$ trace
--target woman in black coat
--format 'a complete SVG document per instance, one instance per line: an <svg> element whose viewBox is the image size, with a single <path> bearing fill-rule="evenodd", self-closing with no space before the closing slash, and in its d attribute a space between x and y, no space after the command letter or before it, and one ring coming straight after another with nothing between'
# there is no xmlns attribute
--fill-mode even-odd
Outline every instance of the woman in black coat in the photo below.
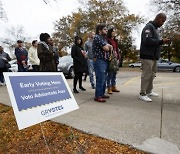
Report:
<svg viewBox="0 0 180 154"><path fill-rule="evenodd" d="M79 79L79 89L83 90L81 91L86 91L86 89L82 87L82 78L84 71L85 73L87 68L86 64L85 53L82 47L82 42L83 44L82 38L81 38L77 36L76 35L74 45L72 47L71 51L71 55L73 59L74 71L75 74L73 82L73 92L75 93L79 93L79 92L76 88L77 82Z"/></svg>

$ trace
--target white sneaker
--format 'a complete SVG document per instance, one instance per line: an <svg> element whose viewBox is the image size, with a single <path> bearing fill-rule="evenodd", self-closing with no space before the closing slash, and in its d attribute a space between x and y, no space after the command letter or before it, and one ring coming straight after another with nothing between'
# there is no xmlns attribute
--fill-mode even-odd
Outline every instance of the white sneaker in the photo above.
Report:
<svg viewBox="0 0 180 154"><path fill-rule="evenodd" d="M160 96L156 93L152 92L146 95L156 97Z"/></svg>
<svg viewBox="0 0 180 154"><path fill-rule="evenodd" d="M0 82L0 86L3 86L3 84L4 83Z"/></svg>
<svg viewBox="0 0 180 154"><path fill-rule="evenodd" d="M147 95L141 96L143 95L139 95L139 99L143 101L150 102L152 102L152 98L151 100Z"/></svg>

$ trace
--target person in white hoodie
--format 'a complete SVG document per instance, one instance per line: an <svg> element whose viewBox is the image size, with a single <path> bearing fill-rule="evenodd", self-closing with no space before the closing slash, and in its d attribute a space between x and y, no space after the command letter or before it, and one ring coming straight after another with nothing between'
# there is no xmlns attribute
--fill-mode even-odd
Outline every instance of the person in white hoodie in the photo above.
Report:
<svg viewBox="0 0 180 154"><path fill-rule="evenodd" d="M33 40L32 42L32 46L29 48L28 55L29 62L32 64L33 72L38 72L39 70L40 61L38 57L37 51L37 47L38 43L37 40Z"/></svg>

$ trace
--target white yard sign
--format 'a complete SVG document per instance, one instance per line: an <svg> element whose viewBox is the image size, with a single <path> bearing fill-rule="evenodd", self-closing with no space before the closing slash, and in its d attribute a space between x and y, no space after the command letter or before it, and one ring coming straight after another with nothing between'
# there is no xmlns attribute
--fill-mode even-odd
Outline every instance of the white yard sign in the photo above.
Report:
<svg viewBox="0 0 180 154"><path fill-rule="evenodd" d="M16 119L19 129L22 129L41 122L51 119L64 114L70 112L79 108L73 95L67 83L63 73L59 73L33 72L35 73L29 72L20 72L12 73L8 72L4 74L10 98L15 115Z"/></svg>

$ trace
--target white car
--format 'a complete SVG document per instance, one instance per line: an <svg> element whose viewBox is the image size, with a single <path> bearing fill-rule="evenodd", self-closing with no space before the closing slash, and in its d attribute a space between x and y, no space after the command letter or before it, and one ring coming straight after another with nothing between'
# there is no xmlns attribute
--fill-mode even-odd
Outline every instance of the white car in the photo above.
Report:
<svg viewBox="0 0 180 154"><path fill-rule="evenodd" d="M58 71L62 72L70 78L73 78L74 76L73 64L73 60L71 56L72 55L66 55L68 56L64 56L59 59L59 63L57 67L58 67Z"/></svg>
<svg viewBox="0 0 180 154"><path fill-rule="evenodd" d="M141 62L137 62L129 64L129 67L133 67L131 68L137 67L141 67Z"/></svg>
<svg viewBox="0 0 180 154"><path fill-rule="evenodd" d="M18 72L18 68L17 61L18 60L14 59L10 61L9 60L9 64L12 66L9 68L9 72ZM32 66L28 60L28 70L30 71L32 68Z"/></svg>
<svg viewBox="0 0 180 154"><path fill-rule="evenodd" d="M10 72L18 72L18 68L17 61L16 59L9 61L9 63L11 66L9 69Z"/></svg>

